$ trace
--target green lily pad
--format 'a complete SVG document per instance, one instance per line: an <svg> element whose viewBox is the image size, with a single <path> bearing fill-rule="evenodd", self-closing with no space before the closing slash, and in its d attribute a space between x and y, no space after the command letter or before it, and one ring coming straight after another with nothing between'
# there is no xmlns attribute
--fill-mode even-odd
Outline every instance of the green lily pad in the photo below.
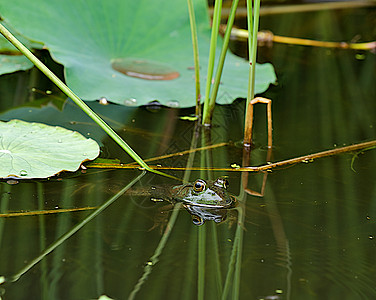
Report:
<svg viewBox="0 0 376 300"><path fill-rule="evenodd" d="M189 18L186 0L143 1L125 0L93 0L89 1L79 0L13 0L0 2L1 15L6 22L30 39L42 42L49 50L54 59L64 65L66 82L70 88L85 100L95 100L103 96L119 104L134 105L142 105L156 99L164 105L186 107L195 105L194 67ZM225 104L239 97L246 97L247 93L249 64L243 59L228 53L218 94L218 103ZM195 11L198 34L201 75L201 94L205 93L206 73L208 62L210 31L206 0L194 0ZM256 67L256 94L265 91L276 79L273 67L268 63ZM218 58L221 45L220 41L216 52Z"/></svg>
<svg viewBox="0 0 376 300"><path fill-rule="evenodd" d="M24 179L37 178L46 178L54 175L62 171L76 171L80 166L82 162L95 159L99 154L99 146L93 139L87 139L77 132L72 131L59 127L54 127L39 123L30 123L18 120L13 120L8 122L0 122L0 178L20 178Z"/></svg>

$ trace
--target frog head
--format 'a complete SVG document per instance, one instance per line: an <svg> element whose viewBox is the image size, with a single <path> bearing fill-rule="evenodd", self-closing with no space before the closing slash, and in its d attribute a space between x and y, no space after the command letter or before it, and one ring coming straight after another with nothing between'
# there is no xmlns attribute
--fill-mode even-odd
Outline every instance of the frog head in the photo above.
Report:
<svg viewBox="0 0 376 300"><path fill-rule="evenodd" d="M197 179L193 184L187 184L180 186L176 187L177 191L175 195L175 200L181 202L185 205L197 206L200 207L217 209L220 208L231 208L235 203L235 197L229 194L227 190L228 186L228 180L224 177L220 177L213 181L209 181L207 182L201 179Z"/></svg>

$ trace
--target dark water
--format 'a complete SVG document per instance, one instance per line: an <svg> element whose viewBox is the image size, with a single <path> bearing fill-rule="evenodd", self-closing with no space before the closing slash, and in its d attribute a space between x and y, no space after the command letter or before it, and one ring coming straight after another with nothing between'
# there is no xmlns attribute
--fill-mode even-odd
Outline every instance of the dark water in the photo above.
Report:
<svg viewBox="0 0 376 300"><path fill-rule="evenodd" d="M171 215L172 208L143 197L122 196L100 214L14 282L1 285L2 299L97 299L101 294L116 299L191 299L376 299L376 171L376 151L370 150L361 153L353 160L355 153L342 154L268 172L264 198L244 195L241 183L242 173L233 171L192 171L190 180L228 175L231 191L245 204L228 212L227 221L218 225L210 221L201 226L194 226L188 212L181 208L168 236L162 231L169 219L164 220L160 215ZM278 85L271 88L264 96L273 100L273 141L272 162L342 146L375 139L376 118L375 53L312 48L296 46L275 45L271 48L260 48L259 60L272 62L278 74ZM50 210L50 214L0 218L0 275L11 276L18 273L51 244L92 213L92 209L75 212L58 212L59 209L96 207L104 203L141 173L137 170L109 170L89 169L85 173L65 174L52 180L23 182L15 185L0 183L1 213ZM106 119L144 159L190 149L195 124L178 118L192 113L193 109L133 108L91 103L92 107ZM16 118L63 126L80 132L97 140L102 146L101 157L132 161L99 128L69 101L59 110L59 99L52 105L32 107L28 87L46 88L39 73L34 71L1 77L1 121ZM261 28L271 30L278 34L347 42L360 33L360 41L370 41L375 35L375 10L341 11L266 17L261 20ZM229 168L231 164L242 165L243 154L238 142L242 140L244 101L240 99L231 105L217 107L210 136L199 137L197 145L229 143L213 150L195 153L193 165ZM251 153L251 165L265 164L267 150L265 107L256 106L254 149ZM179 184L175 181L147 173L136 185L147 186L164 183ZM188 155L179 156L150 163L185 168ZM259 192L264 174L249 174L248 187ZM184 171L168 170L169 174L183 179ZM230 99L232 95L219 95Z"/></svg>

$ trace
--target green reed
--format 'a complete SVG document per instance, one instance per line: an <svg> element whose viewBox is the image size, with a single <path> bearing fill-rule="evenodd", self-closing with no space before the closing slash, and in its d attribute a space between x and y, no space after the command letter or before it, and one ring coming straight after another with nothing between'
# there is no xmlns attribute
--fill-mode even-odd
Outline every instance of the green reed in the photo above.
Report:
<svg viewBox="0 0 376 300"><path fill-rule="evenodd" d="M192 43L193 49L194 64L195 70L195 77L196 99L196 103L195 108L196 106L195 114L197 118L199 118L201 114L201 109L200 100L201 96L200 89L200 85L199 64L199 58L198 45L197 30L194 11L194 8L192 0L187 0L189 16L190 20L191 32Z"/></svg>
<svg viewBox="0 0 376 300"><path fill-rule="evenodd" d="M248 107L249 102L253 99L255 94L254 90L255 84L255 71L256 67L257 45L257 35L259 24L260 4L260 0L254 0L254 11L252 14L252 0L247 0L247 15L248 37L248 45L249 65L250 63L249 70L249 77L248 88L247 101L246 110Z"/></svg>

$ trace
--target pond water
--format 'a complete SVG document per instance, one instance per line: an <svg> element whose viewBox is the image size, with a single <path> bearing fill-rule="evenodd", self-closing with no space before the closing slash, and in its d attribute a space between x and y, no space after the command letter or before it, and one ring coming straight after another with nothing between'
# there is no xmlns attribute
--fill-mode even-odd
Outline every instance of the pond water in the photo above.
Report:
<svg viewBox="0 0 376 300"><path fill-rule="evenodd" d="M1 213L30 211L35 213L0 218L0 275L10 279L22 274L16 281L3 283L0 288L2 299L97 299L102 295L117 299L376 299L376 151L371 149L360 153L348 153L277 169L267 175L250 173L247 179L240 171L192 170L188 180L215 178L227 174L230 185L228 190L238 197L240 205L228 211L227 218L221 225L209 220L202 226L193 225L191 215L183 208L177 210L163 203L150 201L150 197L124 194L79 230L63 241L50 253L39 261L37 256L90 215L99 206L115 195L142 172L136 169L105 170L93 168L42 181L0 182ZM259 48L259 61L271 61L277 70L278 85L271 87L263 96L273 100L273 137L272 162L375 139L376 117L375 54L367 51L338 50L274 44L272 48ZM75 130L102 143L102 158L116 158L125 163L132 161L95 124L70 102L53 92L42 107L43 98L29 94L30 86L42 90L50 88L36 69L25 73L2 76L1 83L0 120L20 119L56 125ZM91 102L90 106L102 116L144 159L188 150L194 139L194 123L178 118L193 113L193 109L137 108ZM347 41L360 34L361 41L370 41L375 35L375 10L358 9L262 17L260 27L281 35L341 41ZM239 146L242 139L245 102L240 98L232 104L232 95L218 95L227 98L229 105L218 106L215 111L213 128L197 139L197 147L216 145L212 150L197 151L192 159L194 167L231 168L231 164L243 165L243 149ZM267 137L265 109L260 103L255 109L254 148L249 155L251 165L265 165L267 154ZM136 188L164 184L178 185L179 181L147 173L135 184ZM185 168L188 160L187 154L154 161L149 164ZM264 197L258 197L243 193L244 182L253 191L260 191L264 177L266 181ZM184 170L164 170L180 179L186 176ZM244 53L244 45L234 45L239 54ZM62 209L82 209L77 211L66 211Z"/></svg>

